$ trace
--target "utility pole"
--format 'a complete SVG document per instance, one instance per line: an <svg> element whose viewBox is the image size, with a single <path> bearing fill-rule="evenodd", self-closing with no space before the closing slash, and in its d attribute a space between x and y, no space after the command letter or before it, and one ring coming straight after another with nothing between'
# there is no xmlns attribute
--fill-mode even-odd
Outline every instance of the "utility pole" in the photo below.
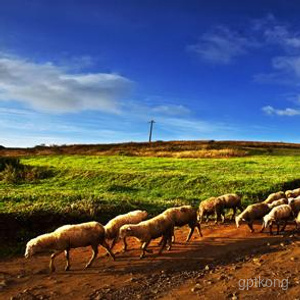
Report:
<svg viewBox="0 0 300 300"><path fill-rule="evenodd" d="M152 120L148 123L150 123L150 127L149 138L149 143L151 143L152 139L153 124L156 122L153 120Z"/></svg>

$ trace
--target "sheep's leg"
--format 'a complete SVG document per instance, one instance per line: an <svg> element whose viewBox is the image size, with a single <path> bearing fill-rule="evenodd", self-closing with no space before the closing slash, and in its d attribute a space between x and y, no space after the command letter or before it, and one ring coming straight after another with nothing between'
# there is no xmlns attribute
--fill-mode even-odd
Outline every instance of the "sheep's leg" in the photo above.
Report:
<svg viewBox="0 0 300 300"><path fill-rule="evenodd" d="M148 251L146 252L150 251L146 249L149 244L151 240L150 241L144 242L141 248L142 250L142 254L141 252L140 259L141 259L145 257L145 252Z"/></svg>
<svg viewBox="0 0 300 300"><path fill-rule="evenodd" d="M154 252L150 249L144 249L145 251L149 253L153 253ZM141 249L143 249L143 246L145 242L141 242ZM149 241L149 243L150 243L150 242Z"/></svg>
<svg viewBox="0 0 300 300"><path fill-rule="evenodd" d="M113 258L114 261L115 259L115 257L111 250L109 246L104 239L101 244L100 242L100 244L104 249L105 247L105 249L109 255ZM98 252L98 244L97 246L97 254Z"/></svg>
<svg viewBox="0 0 300 300"><path fill-rule="evenodd" d="M223 224L225 221L225 214L224 210L221 214L222 222Z"/></svg>
<svg viewBox="0 0 300 300"><path fill-rule="evenodd" d="M67 249L65 250L65 254L66 262L65 271L69 271L70 267L69 254L69 250L71 249Z"/></svg>
<svg viewBox="0 0 300 300"><path fill-rule="evenodd" d="M209 221L209 214L204 215L206 216L206 223L210 222Z"/></svg>
<svg viewBox="0 0 300 300"><path fill-rule="evenodd" d="M170 251L172 247L172 239L170 236L167 240L168 246L167 251Z"/></svg>
<svg viewBox="0 0 300 300"><path fill-rule="evenodd" d="M92 245L92 248L93 252L91 257L89 261L86 265L84 269L85 269L89 268L92 264L95 258L97 257L98 253L98 245L96 246L97 245Z"/></svg>
<svg viewBox="0 0 300 300"><path fill-rule="evenodd" d="M252 222L247 222L248 227L250 228L250 232L253 233L254 231Z"/></svg>
<svg viewBox="0 0 300 300"><path fill-rule="evenodd" d="M195 227L196 226L190 226L190 230L188 235L186 239L186 241L187 243L190 239L194 231Z"/></svg>
<svg viewBox="0 0 300 300"><path fill-rule="evenodd" d="M163 242L163 236L162 239L159 241L158 246L162 246L161 245Z"/></svg>
<svg viewBox="0 0 300 300"><path fill-rule="evenodd" d="M217 210L215 211L216 217L215 224L217 224L220 218L220 214Z"/></svg>
<svg viewBox="0 0 300 300"><path fill-rule="evenodd" d="M115 237L112 242L111 247L110 245L110 250L112 250L116 243L118 239L118 237Z"/></svg>
<svg viewBox="0 0 300 300"><path fill-rule="evenodd" d="M265 228L265 224L263 223L260 231L258 232L262 233L263 233L263 232Z"/></svg>
<svg viewBox="0 0 300 300"><path fill-rule="evenodd" d="M203 215L200 217L198 217L198 222L201 223L203 222Z"/></svg>
<svg viewBox="0 0 300 300"><path fill-rule="evenodd" d="M172 243L175 243L175 233L173 232L171 239L172 239Z"/></svg>
<svg viewBox="0 0 300 300"><path fill-rule="evenodd" d="M280 231L279 228L280 230L280 225L278 221L276 225L277 225L277 234L278 236Z"/></svg>
<svg viewBox="0 0 300 300"><path fill-rule="evenodd" d="M126 237L124 237L123 240L123 252L127 251L127 246Z"/></svg>
<svg viewBox="0 0 300 300"><path fill-rule="evenodd" d="M57 251L52 254L50 258L49 266L50 272L54 272L55 271L54 260L56 256L63 252L63 250L59 251Z"/></svg>
<svg viewBox="0 0 300 300"><path fill-rule="evenodd" d="M273 226L272 223L269 225L270 229L270 235L273 235L272 226Z"/></svg>
<svg viewBox="0 0 300 300"><path fill-rule="evenodd" d="M233 209L233 213L231 219L231 221L234 220L236 213L237 208L235 207L231 208Z"/></svg>
<svg viewBox="0 0 300 300"><path fill-rule="evenodd" d="M165 235L163 238L163 242L161 247L158 253L160 255L165 247L168 240L168 239Z"/></svg>
<svg viewBox="0 0 300 300"><path fill-rule="evenodd" d="M298 227L298 225L297 221L293 221L295 222L295 227L294 231L297 231Z"/></svg>
<svg viewBox="0 0 300 300"><path fill-rule="evenodd" d="M284 231L286 227L287 223L286 219L284 223L284 224L281 230L282 231Z"/></svg>
<svg viewBox="0 0 300 300"><path fill-rule="evenodd" d="M197 222L196 227L201 238L202 237L203 237L201 229L200 223L198 223Z"/></svg>

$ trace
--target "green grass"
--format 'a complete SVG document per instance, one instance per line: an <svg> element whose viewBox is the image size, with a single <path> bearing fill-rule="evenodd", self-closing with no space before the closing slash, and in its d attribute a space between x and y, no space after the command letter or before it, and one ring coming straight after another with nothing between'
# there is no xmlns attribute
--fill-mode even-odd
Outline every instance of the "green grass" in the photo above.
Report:
<svg viewBox="0 0 300 300"><path fill-rule="evenodd" d="M67 222L80 221L95 219L103 223L114 216L132 209L147 209L153 216L168 207L181 204L191 204L197 207L201 200L226 193L238 193L243 196L242 201L247 204L264 199L270 192L300 187L300 155L280 155L256 155L244 157L224 159L186 159L147 157L106 156L62 155L22 157L20 163L36 168L49 169L51 176L47 178L13 184L0 181L0 220L2 215L17 221L14 239L19 242L27 239L35 234L49 230Z"/></svg>
<svg viewBox="0 0 300 300"><path fill-rule="evenodd" d="M300 156L258 156L224 159L185 159L163 158L108 156L51 156L22 158L20 163L36 167L46 167L52 170L52 177L36 181L19 184L0 183L0 212L16 212L29 206L30 210L37 206L60 210L77 201L90 200L108 205L114 205L125 203L135 206L151 206L154 212L179 202L196 204L205 198L226 193L237 192L243 195L244 201L249 202L257 201L265 197L271 192L292 187L300 177Z"/></svg>

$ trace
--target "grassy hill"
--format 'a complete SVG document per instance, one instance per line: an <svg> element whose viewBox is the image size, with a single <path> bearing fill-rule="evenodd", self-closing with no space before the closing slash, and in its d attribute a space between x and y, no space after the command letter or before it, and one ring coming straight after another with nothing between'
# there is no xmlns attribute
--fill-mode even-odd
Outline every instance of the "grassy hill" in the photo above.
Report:
<svg viewBox="0 0 300 300"><path fill-rule="evenodd" d="M30 237L69 222L78 222L95 219L103 223L118 214L134 209L146 209L154 215L171 206L183 204L198 206L200 201L209 197L232 192L241 194L245 204L262 200L271 192L293 188L300 186L300 144L245 142L182 142L135 143L108 145L80 145L56 147L38 147L30 149L0 149L0 226L1 230L0 235L7 239L23 243Z"/></svg>

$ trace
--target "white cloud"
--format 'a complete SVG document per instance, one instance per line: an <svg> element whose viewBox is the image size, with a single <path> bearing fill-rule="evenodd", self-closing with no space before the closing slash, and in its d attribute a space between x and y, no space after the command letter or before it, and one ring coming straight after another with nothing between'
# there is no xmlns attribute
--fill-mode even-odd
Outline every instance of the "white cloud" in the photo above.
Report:
<svg viewBox="0 0 300 300"><path fill-rule="evenodd" d="M181 116L186 115L190 113L190 110L184 106L182 105L161 105L153 108L152 107L152 112L165 115L169 115L174 116L176 115Z"/></svg>
<svg viewBox="0 0 300 300"><path fill-rule="evenodd" d="M274 69L285 72L285 73L296 76L297 80L298 79L300 78L300 54L299 52L299 56L280 56L273 58L272 63Z"/></svg>
<svg viewBox="0 0 300 300"><path fill-rule="evenodd" d="M232 62L234 58L242 55L247 53L248 49L254 46L257 46L257 43L253 40L242 35L237 32L230 29L224 26L217 26L211 31L203 34L200 39L198 43L188 46L188 50L192 51L198 54L202 60L212 63L219 64L228 64Z"/></svg>
<svg viewBox="0 0 300 300"><path fill-rule="evenodd" d="M237 129L233 126L230 126L230 125L219 122L220 123L199 120L195 119L187 119L171 117L169 118L157 118L158 124L160 124L166 129L168 129L182 134L183 133L187 134L192 133L196 134L197 133L209 133L209 134L222 132L229 131L234 131Z"/></svg>
<svg viewBox="0 0 300 300"><path fill-rule="evenodd" d="M261 109L268 115L272 115L285 116L295 116L300 115L300 109L284 108L286 109L276 109L271 106L266 106Z"/></svg>
<svg viewBox="0 0 300 300"><path fill-rule="evenodd" d="M76 112L86 110L96 110L115 113L119 111L119 104L123 97L125 97L131 88L132 82L126 78L116 74L98 73L89 73L73 74L67 73L65 69L57 66L51 63L46 63L40 64L15 57L4 55L0 55L0 100L9 101L13 100L24 103L37 110L54 113L61 113Z"/></svg>
<svg viewBox="0 0 300 300"><path fill-rule="evenodd" d="M282 54L271 58L271 65L274 71L269 73L255 75L255 81L265 83L270 83L295 84L295 80L298 81L300 77L300 35L299 31L291 29L291 26L287 23L280 23L273 15L269 15L264 18L256 21L254 28L262 34L263 42L266 46L277 46L277 49L282 52Z"/></svg>
<svg viewBox="0 0 300 300"><path fill-rule="evenodd" d="M255 30L260 31L264 40L264 45L273 47L282 54L271 58L271 66L272 70L268 73L258 74L253 77L256 82L263 83L287 85L294 90L293 93L298 99L300 96L299 90L300 70L300 32L291 27L289 23L285 23L279 22L273 15L269 15L261 20L257 20L254 27ZM295 116L300 115L300 110L298 107L294 108L277 109L271 106L266 106L261 109L268 115L286 116ZM300 101L293 101L298 105ZM290 101L290 98L285 100Z"/></svg>

